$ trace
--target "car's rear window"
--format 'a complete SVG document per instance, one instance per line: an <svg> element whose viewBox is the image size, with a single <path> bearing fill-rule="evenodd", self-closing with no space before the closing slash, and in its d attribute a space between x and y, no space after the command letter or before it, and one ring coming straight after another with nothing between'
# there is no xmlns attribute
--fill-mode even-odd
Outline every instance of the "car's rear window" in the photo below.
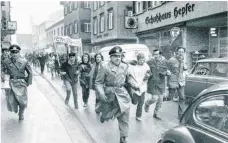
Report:
<svg viewBox="0 0 228 143"><path fill-rule="evenodd" d="M192 70L192 74L199 75L203 75L201 76L206 75L220 77L228 77L228 63L224 63L208 62L209 63L204 62L202 63L200 63L196 64L196 65L193 71Z"/></svg>

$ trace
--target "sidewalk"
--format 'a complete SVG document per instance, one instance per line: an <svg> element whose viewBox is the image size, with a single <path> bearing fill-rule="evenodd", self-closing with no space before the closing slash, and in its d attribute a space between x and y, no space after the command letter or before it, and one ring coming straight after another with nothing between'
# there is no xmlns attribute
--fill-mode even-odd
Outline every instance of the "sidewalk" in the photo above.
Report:
<svg viewBox="0 0 228 143"><path fill-rule="evenodd" d="M135 117L136 113L136 106L132 105L130 112L130 126L128 142L131 143L140 143L138 142L147 143L151 143L156 142L160 134L165 130L177 125L178 124L177 113L177 104L171 101L172 102L164 102L162 106L160 117L164 117L162 121L158 121L153 118L153 110L155 106L153 104L150 108L150 113L145 113L143 110L143 116L141 122L136 121ZM72 94L70 99L69 106L75 111L76 115L80 121L97 143L119 143L119 131L118 124L117 120L106 122L102 124L100 123L99 116L95 112L95 95L94 91L90 90L90 95L88 103L89 106L86 108L83 107L81 88L78 83L78 98L79 108L78 110L74 109L73 100ZM64 88L62 87L63 81L59 78L54 77L54 79L51 78L51 74L45 70L43 77L52 85L62 98L64 103L64 101L66 94ZM35 70L40 73L40 69Z"/></svg>

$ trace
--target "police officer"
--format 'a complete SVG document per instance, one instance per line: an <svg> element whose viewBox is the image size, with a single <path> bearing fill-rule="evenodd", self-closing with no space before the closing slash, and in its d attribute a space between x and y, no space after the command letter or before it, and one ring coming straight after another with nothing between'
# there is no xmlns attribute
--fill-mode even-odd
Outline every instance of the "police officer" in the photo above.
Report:
<svg viewBox="0 0 228 143"><path fill-rule="evenodd" d="M136 82L131 78L133 78L129 73L129 66L121 61L122 55L122 49L118 46L116 46L111 49L109 53L110 57L111 60L107 63L102 63L102 64L98 72L95 82L95 88L99 94L98 94L101 101L100 110L101 114L101 118L100 119L102 123L107 120L117 118L119 124L120 136L120 143L126 143L127 141L126 139L128 135L129 127L129 113L131 101L130 96L124 86L128 82L133 88L137 90L138 88Z"/></svg>
<svg viewBox="0 0 228 143"><path fill-rule="evenodd" d="M159 49L155 49L153 52L153 54L154 58L148 61L148 64L151 70L151 75L148 81L148 94L149 92L151 96L152 95L146 102L144 108L146 113L147 112L149 111L149 106L155 102L157 101L154 111L154 113L153 117L156 119L161 120L161 117L159 117L158 113L163 101L163 97L165 90L166 85L165 84L165 76L170 75L170 72L167 67L167 60L160 54L162 53Z"/></svg>
<svg viewBox="0 0 228 143"><path fill-rule="evenodd" d="M13 98L15 102L16 106L19 106L19 120L23 120L24 118L24 114L23 116L24 111L27 106L27 87L32 84L32 71L30 66L28 63L28 61L20 56L20 52L21 48L17 45L11 45L9 49L10 53L10 58L4 61L3 65L4 64L7 71L10 76L10 80L9 81L11 90L9 96L13 97Z"/></svg>

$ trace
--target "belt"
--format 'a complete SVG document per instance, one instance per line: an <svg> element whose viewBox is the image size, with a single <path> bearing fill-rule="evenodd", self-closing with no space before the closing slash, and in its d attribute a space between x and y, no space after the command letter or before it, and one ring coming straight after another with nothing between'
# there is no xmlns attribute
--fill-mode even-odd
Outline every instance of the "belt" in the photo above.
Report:
<svg viewBox="0 0 228 143"><path fill-rule="evenodd" d="M10 76L10 79L26 79L26 77L16 77Z"/></svg>
<svg viewBox="0 0 228 143"><path fill-rule="evenodd" d="M117 85L113 84L108 84L110 85L105 85L105 87L110 87L121 88L126 84L115 84Z"/></svg>

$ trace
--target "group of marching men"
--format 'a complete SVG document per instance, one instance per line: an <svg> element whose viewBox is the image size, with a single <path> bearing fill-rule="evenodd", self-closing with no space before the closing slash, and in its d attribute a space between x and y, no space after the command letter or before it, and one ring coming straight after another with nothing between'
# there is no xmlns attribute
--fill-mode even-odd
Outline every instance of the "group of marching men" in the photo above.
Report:
<svg viewBox="0 0 228 143"><path fill-rule="evenodd" d="M96 113L100 115L100 122L102 123L111 119L117 118L119 124L120 136L120 143L126 143L129 129L129 123L130 105L132 104L137 105L136 116L137 121L141 121L143 106L144 105L145 112L149 112L150 105L156 102L153 117L158 120L161 120L159 113L162 104L166 86L166 78L169 89L169 100L173 97L177 91L179 97L178 108L178 117L181 118L185 109L185 101L184 88L185 84L184 73L187 69L184 60L185 48L181 47L177 47L175 56L174 56L168 60L162 56L162 51L156 48L153 52L153 57L147 62L144 53L139 53L137 56L137 61L133 61L129 63L124 62L124 54L120 46L115 46L109 51L110 61L108 62L103 61L102 55L98 52L95 56L95 61L91 66L90 57L88 53L82 54L81 63L77 63L75 53L69 53L68 58L60 67L60 72L66 88L66 95L65 104L68 104L72 90L73 94L74 105L77 110L79 108L78 103L77 87L78 79L81 87L82 87L82 95L84 104L84 108L88 106L89 90L94 89L96 96L96 107L95 109ZM23 120L24 116L23 115L24 110L27 105L27 86L32 83L32 71L27 61L18 56L20 49L19 45L12 45L9 49L11 54L10 58L3 59L2 71L10 75L11 94L15 97L19 107L19 119Z"/></svg>

